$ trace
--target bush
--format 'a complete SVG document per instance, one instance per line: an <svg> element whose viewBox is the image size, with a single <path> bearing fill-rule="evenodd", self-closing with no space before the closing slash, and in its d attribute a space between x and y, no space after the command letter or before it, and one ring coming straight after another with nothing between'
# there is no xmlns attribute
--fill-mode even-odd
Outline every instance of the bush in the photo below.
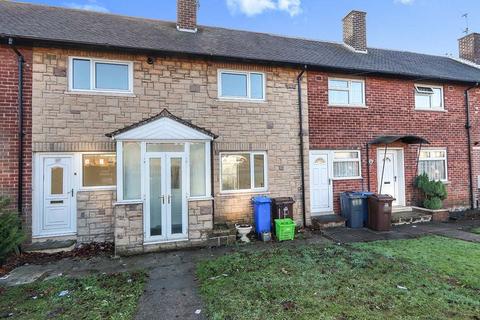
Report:
<svg viewBox="0 0 480 320"><path fill-rule="evenodd" d="M21 222L17 213L9 209L10 200L5 197L0 197L0 263L4 261L11 252L18 250L18 246L25 240L25 235L21 228Z"/></svg>
<svg viewBox="0 0 480 320"><path fill-rule="evenodd" d="M416 178L415 185L417 188L423 192L425 199L423 202L423 206L428 209L435 210L443 208L443 200L445 200L447 196L447 191L445 185L440 181L430 180L426 173L420 175Z"/></svg>

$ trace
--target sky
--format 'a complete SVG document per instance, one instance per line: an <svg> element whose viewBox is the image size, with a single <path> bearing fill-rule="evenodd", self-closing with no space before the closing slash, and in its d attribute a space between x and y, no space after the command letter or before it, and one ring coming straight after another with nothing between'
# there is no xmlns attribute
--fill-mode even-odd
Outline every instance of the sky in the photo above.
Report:
<svg viewBox="0 0 480 320"><path fill-rule="evenodd" d="M470 32L480 32L480 0L475 0L200 0L198 19L199 24L251 31L262 32L327 41L342 42L342 29L341 20L351 9L367 11L367 42L370 47L410 51L430 54L458 56L458 40L468 25ZM176 0L22 0L22 2L28 2L104 12L172 21L176 20ZM468 12L468 21L461 16Z"/></svg>

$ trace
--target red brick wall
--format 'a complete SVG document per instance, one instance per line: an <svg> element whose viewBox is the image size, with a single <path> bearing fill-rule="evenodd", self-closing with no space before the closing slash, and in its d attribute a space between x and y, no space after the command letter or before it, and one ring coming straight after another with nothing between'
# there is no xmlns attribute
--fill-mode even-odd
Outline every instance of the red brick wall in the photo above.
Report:
<svg viewBox="0 0 480 320"><path fill-rule="evenodd" d="M17 209L18 171L18 154L19 150L18 123L18 67L17 56L8 46L0 45L0 119L1 123L0 136L0 195L5 195L11 197L13 207ZM32 101L32 50L25 48L19 48L25 58L24 71L24 126L25 130L24 143L24 177L23 186L24 190L23 201L23 218L25 226L27 230L27 234L31 234L31 187L32 165L31 133L32 123L31 105Z"/></svg>
<svg viewBox="0 0 480 320"><path fill-rule="evenodd" d="M366 108L328 107L328 76L341 76L319 72L308 72L308 89L310 150L361 149L363 180L354 180L334 181L334 210L339 213L339 193L350 190L367 190L367 166L366 143L376 137L383 135L417 135L425 138L432 143L429 147L447 148L448 176L449 183L447 185L449 195L444 204L449 207L463 207L469 205L467 140L465 126L466 121L464 92L466 86L455 84L444 84L444 94L445 112L418 111L414 109L414 81L369 76L365 78ZM418 196L413 187L418 149L417 145L396 144L391 147L404 147L405 187L405 195L406 205L415 205ZM371 146L370 158L374 161L370 168L371 191L377 191L377 151L375 146ZM473 123L478 128L478 101L475 97L472 101L472 113ZM474 133L476 141L480 141L480 129L478 133ZM480 92L472 92L473 96L480 96ZM480 153L476 161L480 161Z"/></svg>

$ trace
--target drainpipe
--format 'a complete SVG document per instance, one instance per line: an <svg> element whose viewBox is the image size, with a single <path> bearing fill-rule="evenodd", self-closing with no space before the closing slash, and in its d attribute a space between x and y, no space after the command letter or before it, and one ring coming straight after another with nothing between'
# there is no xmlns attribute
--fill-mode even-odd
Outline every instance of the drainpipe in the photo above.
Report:
<svg viewBox="0 0 480 320"><path fill-rule="evenodd" d="M215 226L215 204L214 179L214 140L211 140L210 145L210 167L211 173L210 171L211 186L212 208L212 226Z"/></svg>
<svg viewBox="0 0 480 320"><path fill-rule="evenodd" d="M17 207L20 215L22 214L23 204L23 144L24 137L23 118L23 65L25 60L23 56L15 46L12 38L8 38L8 43L11 48L17 56L18 62L18 120L19 124L18 129L19 149L18 162L18 184Z"/></svg>
<svg viewBox="0 0 480 320"><path fill-rule="evenodd" d="M369 143L366 143L366 148L367 166L367 184L368 190L366 191L370 192L371 187L370 172L370 157L369 155L370 147Z"/></svg>
<svg viewBox="0 0 480 320"><path fill-rule="evenodd" d="M467 134L468 156L469 168L468 166L469 172L469 185L470 205L471 209L474 209L474 204L473 181L473 174L472 151L471 134L470 113L470 106L469 96L468 92L472 89L479 87L479 83L476 83L475 85L466 89L464 95L465 93L466 115L466 124L465 126Z"/></svg>
<svg viewBox="0 0 480 320"><path fill-rule="evenodd" d="M301 184L302 194L302 217L303 227L307 226L306 225L306 213L305 178L304 154L303 128L303 121L302 98L302 91L301 84L302 78L307 68L306 64L303 69L297 77L298 100L299 114L299 130L300 150L301 172Z"/></svg>

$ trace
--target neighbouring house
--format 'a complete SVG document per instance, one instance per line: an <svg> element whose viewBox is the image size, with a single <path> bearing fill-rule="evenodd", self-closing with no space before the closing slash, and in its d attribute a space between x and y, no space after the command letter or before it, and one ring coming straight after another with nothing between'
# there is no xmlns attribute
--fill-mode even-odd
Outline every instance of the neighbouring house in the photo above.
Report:
<svg viewBox="0 0 480 320"><path fill-rule="evenodd" d="M211 236L215 225L252 222L251 198L256 195L294 197L294 218L298 225L310 225L314 216L338 212L338 193L349 189L377 190L377 154L383 145L369 144L369 162L365 145L376 139L398 136L388 154L394 164L386 166L384 177L393 179L384 192L396 195L398 205L409 206L415 201L411 186L416 155L420 154L420 169L450 184L448 205L452 207L470 207L470 195L477 197L477 185L470 187L480 170L480 150L476 146L480 140L477 119L479 89L470 89L470 121L467 121L465 89L480 80L478 37L474 34L460 40L463 54L460 59L367 48L365 13L354 11L344 19L344 43L332 43L197 25L197 0L177 0L177 23L62 8L0 1L0 100L3 120L0 168L0 193L15 197L22 214L25 227L33 242L51 239L73 239L78 242L113 241L118 254L204 244ZM409 137L430 142L418 154L418 147L405 144ZM468 122L470 134L470 150L466 126ZM469 151L475 165L469 166Z"/></svg>

